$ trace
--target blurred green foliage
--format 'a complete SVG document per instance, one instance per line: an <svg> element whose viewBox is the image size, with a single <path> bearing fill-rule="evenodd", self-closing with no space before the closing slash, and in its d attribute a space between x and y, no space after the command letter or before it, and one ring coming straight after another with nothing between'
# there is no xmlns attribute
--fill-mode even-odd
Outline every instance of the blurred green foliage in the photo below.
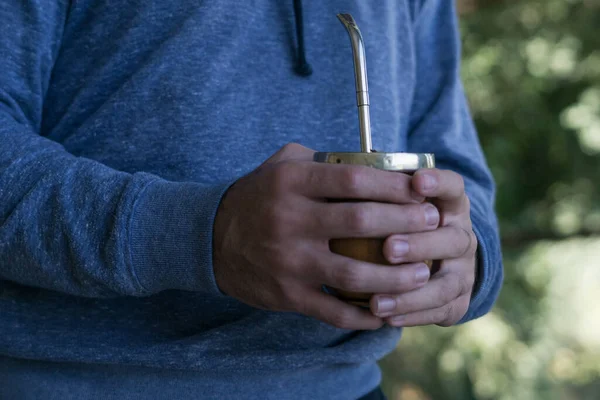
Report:
<svg viewBox="0 0 600 400"><path fill-rule="evenodd" d="M477 7L462 16L463 50L463 77L480 138L498 186L497 209L501 225L506 279L499 301L492 312L479 320L454 328L431 327L406 329L397 350L381 362L384 373L384 388L391 400L450 399L522 399L539 400L600 398L600 0L516 0L471 2Z"/></svg>

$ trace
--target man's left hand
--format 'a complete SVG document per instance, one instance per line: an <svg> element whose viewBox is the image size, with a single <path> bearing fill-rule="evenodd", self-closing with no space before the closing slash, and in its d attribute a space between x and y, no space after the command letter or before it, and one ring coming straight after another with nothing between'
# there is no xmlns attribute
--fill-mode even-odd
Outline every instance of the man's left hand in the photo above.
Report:
<svg viewBox="0 0 600 400"><path fill-rule="evenodd" d="M461 176L452 171L435 169L425 169L416 172L412 180L413 190L424 196L437 207L440 213L440 224L438 229L428 232L398 235L393 235L387 238L384 247L384 253L388 261L393 264L402 264L420 262L424 260L439 260L439 268L432 276L427 284L418 289L403 293L375 294L370 301L370 307L374 315L384 318L389 325L406 327L435 324L442 326L450 326L456 324L467 312L475 280L477 239L472 229L470 214L470 203L464 189L464 182Z"/></svg>

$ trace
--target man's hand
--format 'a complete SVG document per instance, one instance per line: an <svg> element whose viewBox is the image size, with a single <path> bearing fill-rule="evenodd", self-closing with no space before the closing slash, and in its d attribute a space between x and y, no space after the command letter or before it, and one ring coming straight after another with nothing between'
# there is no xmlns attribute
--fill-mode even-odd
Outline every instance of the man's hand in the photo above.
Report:
<svg viewBox="0 0 600 400"><path fill-rule="evenodd" d="M311 316L341 328L350 329L378 329L383 323L382 319L365 310L348 304L322 291L322 285L349 291L383 293L415 290L427 282L429 271L423 263L408 264L400 268L370 264L332 253L328 244L331 238L386 237L395 233L425 232L437 228L440 214L432 204L422 203L425 197L411 189L411 176L359 166L323 164L312 162L313 151L298 145L287 145L254 171L236 182L225 195L217 212L214 231L214 272L218 286L224 293L252 306L275 311L292 311ZM327 199L358 200L353 202L328 202Z"/></svg>
<svg viewBox="0 0 600 400"><path fill-rule="evenodd" d="M392 292L401 294L377 295L373 296L370 304L372 312L394 326L411 326L435 324L442 326L451 326L458 322L467 312L475 279L477 240L472 230L469 200L464 190L464 183L461 176L451 171L432 169L418 171L413 178L412 187L418 193L426 197L438 207L441 216L440 227L433 231L420 233L393 235L388 238L384 246L384 252L387 259L393 264L410 263L428 259L441 260L440 268L422 288L403 293L399 290Z"/></svg>

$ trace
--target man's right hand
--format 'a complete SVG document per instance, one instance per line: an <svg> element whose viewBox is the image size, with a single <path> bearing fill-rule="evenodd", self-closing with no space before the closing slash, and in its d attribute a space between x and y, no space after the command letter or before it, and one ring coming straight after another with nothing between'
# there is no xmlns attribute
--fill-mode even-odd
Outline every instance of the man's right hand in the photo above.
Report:
<svg viewBox="0 0 600 400"><path fill-rule="evenodd" d="M332 253L329 249L329 239L336 238L385 237L393 234L419 232L437 229L440 217L436 208L411 189L410 176L361 166L326 164L312 162L314 151L296 144L288 144L251 173L237 181L226 193L217 212L214 230L214 271L217 283L222 292L254 307L275 311L291 311L310 316L343 329L364 330L379 328L384 322L369 311L346 303L322 291L322 285L353 292L398 293L410 291L425 285L429 277L429 270L424 263L410 264L394 267L371 264ZM354 200L350 202L328 202L327 199Z"/></svg>

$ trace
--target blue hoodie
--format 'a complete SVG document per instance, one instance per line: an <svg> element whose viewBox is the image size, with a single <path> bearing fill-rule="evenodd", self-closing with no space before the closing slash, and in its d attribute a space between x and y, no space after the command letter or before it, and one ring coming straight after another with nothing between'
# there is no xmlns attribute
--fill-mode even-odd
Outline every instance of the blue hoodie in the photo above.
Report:
<svg viewBox="0 0 600 400"><path fill-rule="evenodd" d="M357 399L377 386L381 376L376 362L395 348L402 330L387 326L375 331L345 331L298 314L257 310L221 293L215 283L212 262L212 226L220 199L231 183L254 168L289 141L321 151L360 151L351 48L347 33L336 18L338 12L352 13L364 35L368 66L374 148L383 151L433 152L439 167L462 173L471 202L473 227L480 243L480 275L465 322L490 311L502 283L502 269L497 224L493 210L494 188L469 113L459 76L460 48L453 0L305 1L304 8L304 51L313 73L306 75L307 66L299 63L292 1L92 0L3 0L0 4L0 397L10 399L132 399L136 398Z"/></svg>

